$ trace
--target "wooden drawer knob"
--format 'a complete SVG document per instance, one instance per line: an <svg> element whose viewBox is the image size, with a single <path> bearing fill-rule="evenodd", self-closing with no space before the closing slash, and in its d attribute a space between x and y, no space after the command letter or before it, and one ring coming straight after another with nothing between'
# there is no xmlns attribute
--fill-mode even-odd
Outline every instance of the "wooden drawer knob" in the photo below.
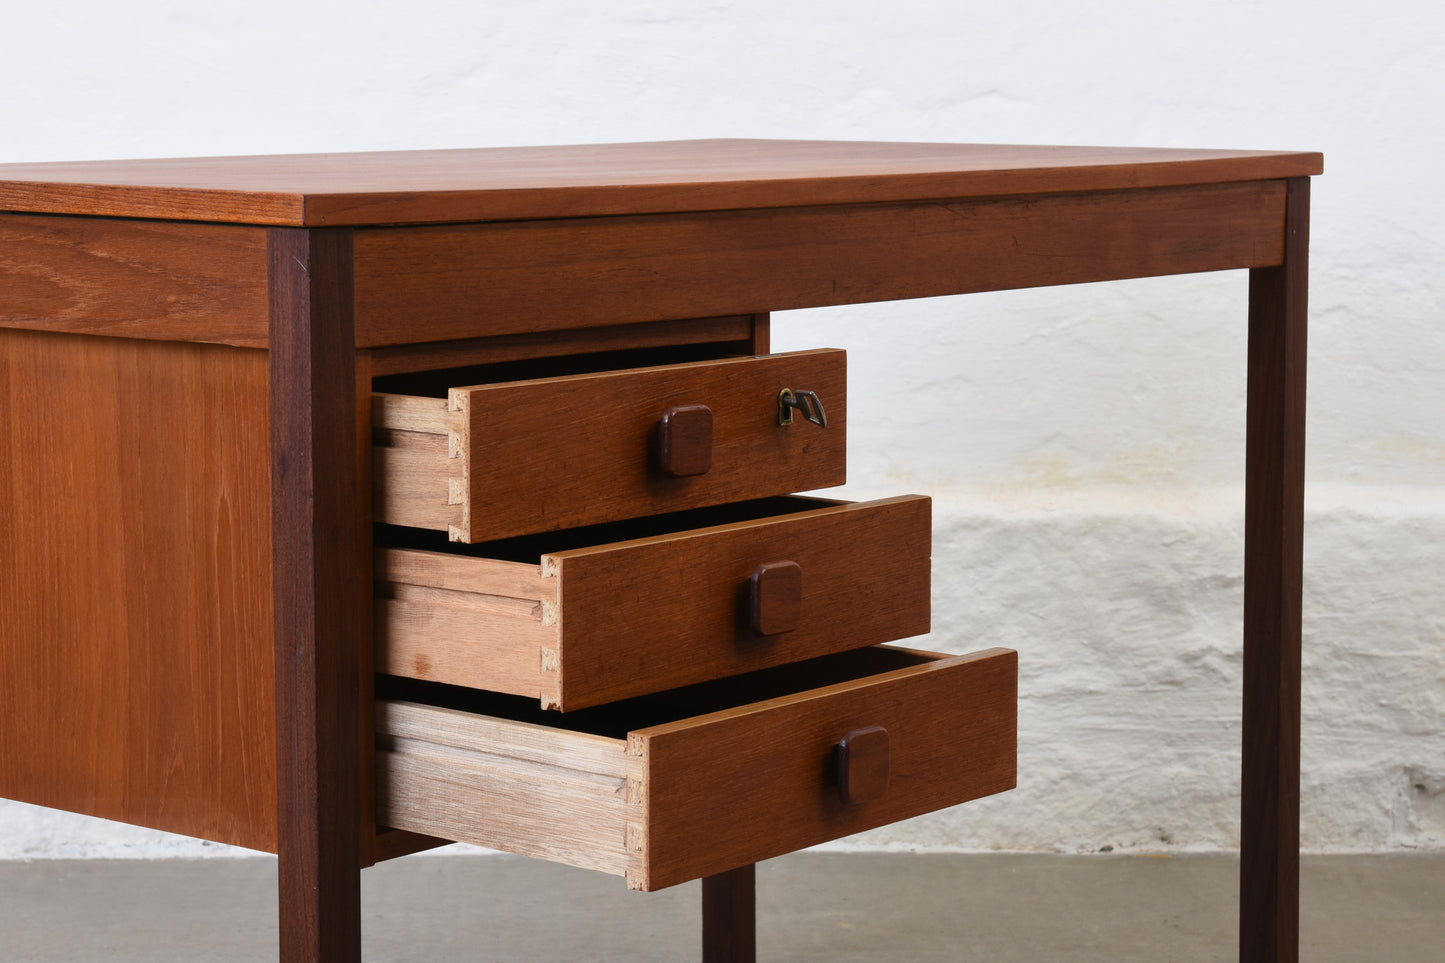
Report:
<svg viewBox="0 0 1445 963"><path fill-rule="evenodd" d="M713 413L707 405L671 406L662 416L659 434L659 461L661 470L669 476L682 477L704 474L711 469L713 454Z"/></svg>
<svg viewBox="0 0 1445 963"><path fill-rule="evenodd" d="M838 787L840 797L844 803L864 802L878 798L885 792L889 779L889 740L887 731L882 726L869 726L851 730L842 737L837 747Z"/></svg>
<svg viewBox="0 0 1445 963"><path fill-rule="evenodd" d="M749 580L748 603L749 628L755 635L768 636L793 631L799 624L802 606L802 575L800 566L794 561L776 561L759 565L753 572Z"/></svg>

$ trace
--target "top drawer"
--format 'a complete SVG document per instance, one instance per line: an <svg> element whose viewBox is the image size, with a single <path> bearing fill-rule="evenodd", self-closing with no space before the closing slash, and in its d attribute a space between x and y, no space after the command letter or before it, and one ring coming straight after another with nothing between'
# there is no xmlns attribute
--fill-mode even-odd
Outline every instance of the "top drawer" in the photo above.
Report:
<svg viewBox="0 0 1445 963"><path fill-rule="evenodd" d="M482 541L834 486L845 482L846 354L839 349L758 356L451 388L446 398L380 394L373 396L375 518L382 523L448 531L452 541ZM826 428L796 415L791 426L781 426L779 396L783 389L815 393L826 413Z"/></svg>

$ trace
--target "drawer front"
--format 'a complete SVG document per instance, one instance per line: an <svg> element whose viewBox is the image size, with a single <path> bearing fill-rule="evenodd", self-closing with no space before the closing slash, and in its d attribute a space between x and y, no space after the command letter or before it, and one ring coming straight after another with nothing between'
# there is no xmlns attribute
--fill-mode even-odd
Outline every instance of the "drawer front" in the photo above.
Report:
<svg viewBox="0 0 1445 963"><path fill-rule="evenodd" d="M631 889L655 890L1012 788L1016 782L1017 654L1001 648L955 657L884 647L832 657L858 666L844 681L634 729L624 736L561 729L450 708L386 701L378 703L378 820L390 826L625 875ZM750 677L738 681L734 695L745 697ZM624 702L603 725L628 711Z"/></svg>
<svg viewBox="0 0 1445 963"><path fill-rule="evenodd" d="M736 358L450 389L448 400L381 395L375 396L373 425L380 430L375 455L378 521L448 531L455 541L477 542L833 486L845 481L846 354L832 349L752 358ZM784 388L816 394L826 416L827 428L795 416L792 426L779 425L779 394Z"/></svg>
<svg viewBox="0 0 1445 963"><path fill-rule="evenodd" d="M837 503L806 499L778 500L790 506L820 505L809 510L548 554L539 565L405 549L377 551L377 667L383 673L540 698L542 705L570 710L926 633L930 626L931 501L924 496L905 496L866 503Z"/></svg>

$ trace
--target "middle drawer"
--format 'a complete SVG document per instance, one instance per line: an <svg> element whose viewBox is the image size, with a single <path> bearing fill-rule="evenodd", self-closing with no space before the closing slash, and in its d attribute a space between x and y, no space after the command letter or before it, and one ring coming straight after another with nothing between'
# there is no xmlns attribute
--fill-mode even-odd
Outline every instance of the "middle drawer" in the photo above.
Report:
<svg viewBox="0 0 1445 963"><path fill-rule="evenodd" d="M922 634L930 630L931 501L924 496L902 497L859 503L785 497L476 546L460 546L423 532L390 531L376 552L376 664L378 672L538 698L544 707L570 710Z"/></svg>

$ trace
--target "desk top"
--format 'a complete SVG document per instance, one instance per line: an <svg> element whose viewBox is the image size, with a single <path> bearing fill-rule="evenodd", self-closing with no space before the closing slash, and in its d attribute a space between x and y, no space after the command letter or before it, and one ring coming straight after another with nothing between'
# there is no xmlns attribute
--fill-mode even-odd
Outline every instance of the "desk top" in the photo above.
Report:
<svg viewBox="0 0 1445 963"><path fill-rule="evenodd" d="M604 145L13 164L0 165L0 211L315 227L553 218L1099 191L1274 179L1322 173L1322 155L1306 152L746 140L701 140Z"/></svg>

